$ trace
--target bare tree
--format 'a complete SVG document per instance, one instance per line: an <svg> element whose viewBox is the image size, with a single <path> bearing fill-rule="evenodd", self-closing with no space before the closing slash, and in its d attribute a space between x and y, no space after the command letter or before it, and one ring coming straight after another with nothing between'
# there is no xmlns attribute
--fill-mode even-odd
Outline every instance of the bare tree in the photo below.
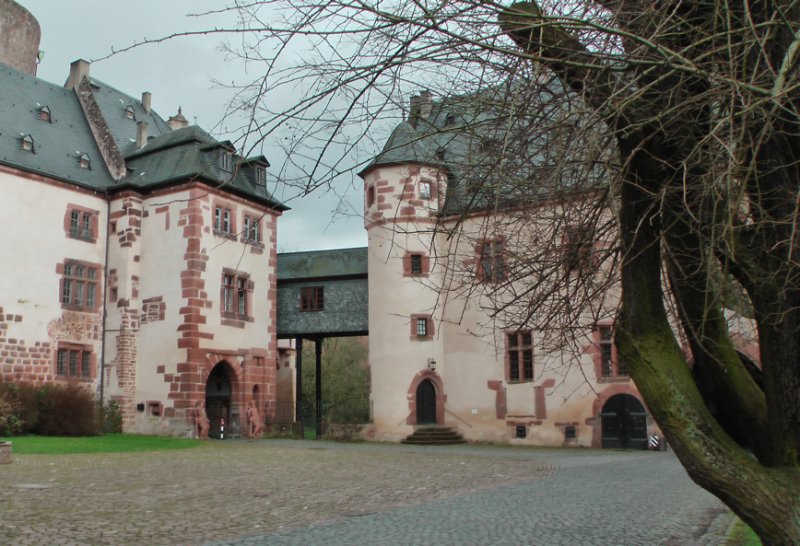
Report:
<svg viewBox="0 0 800 546"><path fill-rule="evenodd" d="M257 67L258 78L240 87L232 109L243 112L250 146L282 133L296 162L295 179L307 192L372 159L358 152L382 141L405 114L406 94L424 87L443 97L459 96L469 113L455 130L437 130L435 139L468 139L469 154L447 160L461 166L462 199L475 208L506 205L509 195L527 211L543 198L572 206L541 208L535 223L528 212L506 216L540 242L512 255L513 278L497 285L493 301L511 323L549 322L538 326L565 333L616 282L614 256L619 256L622 300L615 343L645 400L692 478L731 507L769 544L800 544L800 268L798 262L798 193L800 181L800 92L798 76L800 41L800 3L791 0L733 4L717 0L647 3L632 0L556 1L505 6L494 2L422 0L412 2L290 0L237 2L242 42L229 50ZM757 326L763 382L760 386L734 349L726 317L733 293L739 310L750 310ZM605 277L565 275L558 248L575 244L581 261L581 241L598 239L598 232L612 235L617 243L604 247ZM574 239L564 242L560 226L578 224ZM549 306L543 315L529 311L544 302ZM678 328L671 325L668 309L674 309ZM455 284L449 289L471 291L471 286Z"/></svg>

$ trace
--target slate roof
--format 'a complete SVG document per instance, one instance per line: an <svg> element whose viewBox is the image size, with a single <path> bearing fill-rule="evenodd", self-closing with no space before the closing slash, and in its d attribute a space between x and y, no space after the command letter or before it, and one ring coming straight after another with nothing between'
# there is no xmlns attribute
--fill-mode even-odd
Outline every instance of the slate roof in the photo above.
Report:
<svg viewBox="0 0 800 546"><path fill-rule="evenodd" d="M114 183L104 163L74 91L47 82L0 63L0 163L22 169L26 171L69 182L93 189L103 190ZM21 139L24 135L30 135L34 142L33 152L22 149ZM39 111L46 105L51 111L51 122L39 120ZM79 158L84 153L91 159L91 169L80 168Z"/></svg>
<svg viewBox="0 0 800 546"><path fill-rule="evenodd" d="M338 277L366 276L368 272L367 259L368 251L366 247L357 248L281 253L277 254L277 270L278 282L285 281L298 281L306 279L312 279Z"/></svg>
<svg viewBox="0 0 800 546"><path fill-rule="evenodd" d="M231 171L223 170L219 155L229 152L231 145L227 141L219 142L197 126L191 126L181 129L173 130L149 140L143 148L130 152L125 159L130 173L114 189L128 188L132 187L142 191L172 183L190 180L200 180L259 201L279 210L289 210L268 192L265 185L256 183L255 164L269 165L264 157L260 156L244 160L234 155L235 161L243 161L238 167L234 163Z"/></svg>
<svg viewBox="0 0 800 546"><path fill-rule="evenodd" d="M378 156L361 172L362 176L375 166L405 163L428 165L442 168L449 174L444 213L461 213L486 207L541 199L552 194L553 187L564 189L601 179L602 171L585 166L591 162L578 160L585 156L575 135L580 134L580 112L574 108L575 97L554 78L524 87L514 83L471 94L447 97L431 102L429 116L402 122L395 128ZM565 161L565 153L572 156Z"/></svg>
<svg viewBox="0 0 800 546"><path fill-rule="evenodd" d="M244 159L234 154L234 164L241 164L231 172L223 171L218 157L222 150L233 151L229 141L218 141L197 126L174 130L154 111L146 112L140 100L131 97L100 81L90 78L92 93L121 154L125 157L128 174L123 180L114 180L106 167L75 91L37 78L0 63L0 163L102 192L112 192L125 188L134 188L141 191L189 180L200 180L280 210L289 210L268 192L264 184L256 184L256 164L270 165L263 156ZM147 121L149 140L141 150L136 148L137 121ZM44 105L51 111L51 121L42 121L38 115ZM22 140L28 134L33 140L33 151L23 150ZM89 157L91 167L87 169L80 167L80 159L84 154ZM133 109L135 119L129 119L126 114L127 106Z"/></svg>
<svg viewBox="0 0 800 546"><path fill-rule="evenodd" d="M116 144L123 156L135 149L138 120L148 122L148 135L157 136L171 131L169 125L152 109L147 114L141 101L130 96L94 78L90 78L95 99L112 134ZM132 107L134 119L127 118L126 107Z"/></svg>

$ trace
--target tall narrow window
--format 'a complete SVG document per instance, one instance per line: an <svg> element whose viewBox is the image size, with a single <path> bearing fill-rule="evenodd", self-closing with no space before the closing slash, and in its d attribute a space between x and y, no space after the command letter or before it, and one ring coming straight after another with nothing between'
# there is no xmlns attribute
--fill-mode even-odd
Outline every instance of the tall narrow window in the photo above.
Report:
<svg viewBox="0 0 800 546"><path fill-rule="evenodd" d="M417 337L427 337L428 333L428 318L416 318L416 333Z"/></svg>
<svg viewBox="0 0 800 546"><path fill-rule="evenodd" d="M216 206L214 212L214 230L218 233L227 235L231 235L233 230L233 226L231 209L219 206Z"/></svg>
<svg viewBox="0 0 800 546"><path fill-rule="evenodd" d="M223 277L223 311L226 313L234 313L234 276L226 274Z"/></svg>
<svg viewBox="0 0 800 546"><path fill-rule="evenodd" d="M431 182L427 181L419 181L419 194L421 199L425 199L427 200L431 198Z"/></svg>
<svg viewBox="0 0 800 546"><path fill-rule="evenodd" d="M253 287L249 275L231 270L225 270L222 275L221 298L221 310L224 319L235 322L223 322L229 325L243 326L244 321L252 321L250 314L252 314L250 296Z"/></svg>
<svg viewBox="0 0 800 546"><path fill-rule="evenodd" d="M255 173L256 185L263 188L266 188L266 169L262 166L255 166Z"/></svg>
<svg viewBox="0 0 800 546"><path fill-rule="evenodd" d="M260 240L260 222L258 218L251 216L245 215L243 225L243 237L244 241L252 243L258 243Z"/></svg>
<svg viewBox="0 0 800 546"><path fill-rule="evenodd" d="M601 374L603 378L608 378L613 376L613 351L612 328L609 326L598 326L599 334L599 344L600 354Z"/></svg>
<svg viewBox="0 0 800 546"><path fill-rule="evenodd" d="M533 381L533 358L532 335L531 330L523 330L516 332L507 334L506 344L507 368L507 378L509 382Z"/></svg>
<svg viewBox="0 0 800 546"><path fill-rule="evenodd" d="M227 150L224 149L220 150L219 163L221 170L228 172L232 172L233 168L233 153Z"/></svg>
<svg viewBox="0 0 800 546"><path fill-rule="evenodd" d="M371 207L374 204L375 200L375 188L371 185L367 190L367 207Z"/></svg>
<svg viewBox="0 0 800 546"><path fill-rule="evenodd" d="M300 292L300 307L301 311L322 311L324 308L324 287L320 286L314 287L301 287Z"/></svg>
<svg viewBox="0 0 800 546"><path fill-rule="evenodd" d="M504 280L506 275L505 266L504 247L502 241L497 240L486 242L480 245L479 258L479 273L480 279L484 282L496 282Z"/></svg>

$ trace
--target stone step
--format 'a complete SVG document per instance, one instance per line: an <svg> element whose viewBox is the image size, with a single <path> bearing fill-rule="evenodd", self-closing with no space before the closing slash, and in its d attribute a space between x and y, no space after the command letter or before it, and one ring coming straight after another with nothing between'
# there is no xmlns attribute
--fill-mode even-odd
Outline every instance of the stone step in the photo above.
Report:
<svg viewBox="0 0 800 546"><path fill-rule="evenodd" d="M450 427L441 426L419 427L410 435L400 442L405 444L426 445L435 445L458 444L466 443L466 440L455 430Z"/></svg>

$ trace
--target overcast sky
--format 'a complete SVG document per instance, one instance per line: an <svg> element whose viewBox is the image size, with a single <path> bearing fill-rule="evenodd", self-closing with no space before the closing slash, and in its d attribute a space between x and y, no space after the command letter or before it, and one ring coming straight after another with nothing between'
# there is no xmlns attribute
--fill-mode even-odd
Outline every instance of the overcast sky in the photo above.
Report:
<svg viewBox="0 0 800 546"><path fill-rule="evenodd" d="M188 120L219 136L227 127L219 124L231 95L228 89L214 88L212 80L224 82L240 81L247 76L243 65L225 59L220 49L223 37L218 35L177 39L156 45L146 45L101 61L113 49L120 49L147 38L154 39L177 32L235 25L233 15L197 18L186 15L225 7L225 0L57 0L16 0L38 19L42 33L41 50L45 53L38 69L38 77L62 85L69 73L69 63L80 58L93 62L90 75L138 99L143 91L151 91L153 108L165 119L175 114L180 106ZM366 235L360 215L363 201L360 178L345 176L328 192L314 193L301 199L294 198L295 191L276 188L276 197L285 201L292 209L284 214L278 225L278 250L285 251L343 248L366 245ZM282 160L276 144L268 140L261 151L272 164L270 181L274 183Z"/></svg>

